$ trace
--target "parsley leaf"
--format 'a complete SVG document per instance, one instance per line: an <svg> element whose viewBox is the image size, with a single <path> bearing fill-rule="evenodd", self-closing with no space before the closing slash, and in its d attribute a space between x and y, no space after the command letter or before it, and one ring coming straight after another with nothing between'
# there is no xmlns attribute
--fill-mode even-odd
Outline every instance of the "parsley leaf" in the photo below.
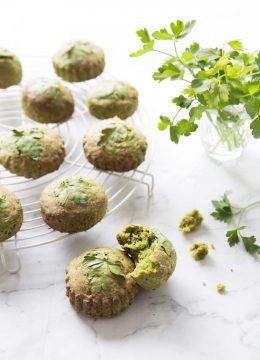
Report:
<svg viewBox="0 0 260 360"><path fill-rule="evenodd" d="M241 41L239 40L232 40L234 41L229 41L228 44L232 49L239 51L243 50L243 46Z"/></svg>
<svg viewBox="0 0 260 360"><path fill-rule="evenodd" d="M176 124L177 128L177 131L179 135L189 136L193 132L197 130L198 126L197 124L196 124L192 121L186 119L182 119Z"/></svg>
<svg viewBox="0 0 260 360"><path fill-rule="evenodd" d="M160 130L164 130L169 126L171 125L171 121L168 117L164 116L160 116L160 122L158 124L158 129Z"/></svg>
<svg viewBox="0 0 260 360"><path fill-rule="evenodd" d="M140 39L143 43L149 43L151 40L150 36L147 29L145 28L143 29L141 29L136 32Z"/></svg>
<svg viewBox="0 0 260 360"><path fill-rule="evenodd" d="M26 155L31 158L31 159L36 161L39 160L40 154L42 150L41 143L39 140L44 136L44 132L36 128L32 128L32 129L26 131L13 129L12 131L12 135L15 139L15 144L19 154L23 154Z"/></svg>
<svg viewBox="0 0 260 360"><path fill-rule="evenodd" d="M173 253L173 246L170 241L165 238L161 237L159 238L158 239L158 244L164 251L168 256L171 256Z"/></svg>
<svg viewBox="0 0 260 360"><path fill-rule="evenodd" d="M150 41L144 45L143 44L143 48L138 50L137 51L130 54L130 57L137 57L142 55L153 50L154 42L152 39L151 41Z"/></svg>
<svg viewBox="0 0 260 360"><path fill-rule="evenodd" d="M107 128L102 129L102 132L100 137L99 144L108 143L106 144L122 143L124 142L132 136L132 130L129 128L123 123L118 123L117 121L109 127Z"/></svg>
<svg viewBox="0 0 260 360"><path fill-rule="evenodd" d="M258 254L260 254L260 246L256 244L256 240L255 236L245 237L246 236L241 236L242 240L247 251L248 252L253 255Z"/></svg>
<svg viewBox="0 0 260 360"><path fill-rule="evenodd" d="M176 38L178 38L184 29L184 24L181 20L177 20L177 22L176 23L172 22L171 21L170 27L172 31Z"/></svg>
<svg viewBox="0 0 260 360"><path fill-rule="evenodd" d="M194 100L184 97L186 96L181 95L180 96L173 98L172 101L174 103L178 106L182 108L189 108L191 104L193 101Z"/></svg>
<svg viewBox="0 0 260 360"><path fill-rule="evenodd" d="M60 183L57 188L54 189L53 194L56 198L59 205L61 206L65 206L66 202L69 200L73 201L75 204L84 206L88 204L88 199L87 192L91 186L87 181L82 178L70 178L72 179L67 179L61 182Z"/></svg>
<svg viewBox="0 0 260 360"><path fill-rule="evenodd" d="M181 20L177 20L177 22L176 23L172 22L170 25L172 31L175 36L175 38L179 39L184 37L189 34L189 33L192 29L194 26L196 22L195 20L188 22L184 25L184 24Z"/></svg>
<svg viewBox="0 0 260 360"><path fill-rule="evenodd" d="M226 223L230 222L233 216L233 213L230 201L229 200L227 195L225 193L224 196L219 201L217 200L212 200L212 205L214 206L215 210L215 211L211 213L211 216L220 221L222 221Z"/></svg>
<svg viewBox="0 0 260 360"><path fill-rule="evenodd" d="M125 277L123 266L121 262L119 261L113 261L109 260L108 262L108 266L111 273L113 273L113 274L118 276Z"/></svg>
<svg viewBox="0 0 260 360"><path fill-rule="evenodd" d="M227 240L229 244L230 248L231 247L239 243L240 239L239 238L239 231L245 229L246 227L244 226L243 226L236 228L237 229L227 231L226 236L228 238Z"/></svg>
<svg viewBox="0 0 260 360"><path fill-rule="evenodd" d="M252 97L245 105L246 110L249 115L252 119L256 116L260 114L260 98L254 97Z"/></svg>
<svg viewBox="0 0 260 360"><path fill-rule="evenodd" d="M178 127L173 125L174 126L170 126L170 134L171 140L175 142L177 145L179 141Z"/></svg>
<svg viewBox="0 0 260 360"><path fill-rule="evenodd" d="M174 64L170 62L165 62L158 70L158 71L153 74L154 81L155 80L161 81L166 79L169 78L172 80L178 79L182 78L183 74L183 70L181 67Z"/></svg>
<svg viewBox="0 0 260 360"><path fill-rule="evenodd" d="M5 196L1 197L0 198L0 209L3 209L8 208L9 204L9 203L6 198Z"/></svg>
<svg viewBox="0 0 260 360"><path fill-rule="evenodd" d="M260 115L258 115L256 119L250 124L250 127L252 131L253 136L256 138L260 138Z"/></svg>
<svg viewBox="0 0 260 360"><path fill-rule="evenodd" d="M165 29L160 29L159 31L155 31L152 35L156 40L169 40L173 39L173 35L171 34L164 28Z"/></svg>
<svg viewBox="0 0 260 360"><path fill-rule="evenodd" d="M189 21L185 24L184 29L181 33L182 34L178 36L178 38L182 38L186 36L190 33L194 26L195 26L196 22L195 20L190 20L192 21Z"/></svg>
<svg viewBox="0 0 260 360"><path fill-rule="evenodd" d="M24 131L22 129L21 131L16 129L13 129L12 131L15 136L20 137L24 135Z"/></svg>
<svg viewBox="0 0 260 360"><path fill-rule="evenodd" d="M92 292L97 293L108 288L110 283L111 275L112 274L120 277L125 278L124 269L123 264L119 260L115 260L111 259L108 255L104 254L98 254L88 255L88 254L84 256L83 265L86 265L89 269L87 276L90 286Z"/></svg>
<svg viewBox="0 0 260 360"><path fill-rule="evenodd" d="M199 106L192 107L190 110L189 114L192 119L201 119L203 112L205 111L205 107L203 105L199 105Z"/></svg>

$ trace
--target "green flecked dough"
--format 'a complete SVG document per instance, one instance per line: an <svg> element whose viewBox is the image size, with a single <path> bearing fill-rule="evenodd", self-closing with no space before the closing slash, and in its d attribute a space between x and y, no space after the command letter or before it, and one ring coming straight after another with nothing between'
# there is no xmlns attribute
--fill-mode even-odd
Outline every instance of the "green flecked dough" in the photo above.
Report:
<svg viewBox="0 0 260 360"><path fill-rule="evenodd" d="M4 48L0 48L0 88L5 89L11 86L16 85L20 83L22 78L22 67L20 61L16 55L12 52L9 50Z"/></svg>
<svg viewBox="0 0 260 360"><path fill-rule="evenodd" d="M130 275L136 281L138 285L148 290L152 290L156 289L166 282L175 269L176 263L176 252L171 242L157 229L141 225L128 225L124 230L117 234L117 240L124 250L134 259L136 267Z"/></svg>
<svg viewBox="0 0 260 360"><path fill-rule="evenodd" d="M23 211L19 200L16 195L11 192L4 187L0 187L0 243L14 236L20 229L22 225L23 221Z"/></svg>
<svg viewBox="0 0 260 360"><path fill-rule="evenodd" d="M130 257L122 251L112 248L94 248L86 251L78 257L70 262L66 270L66 281L67 295L75 309L95 318L102 317L109 317L117 315L126 309L137 295L138 287L136 283L129 274L134 270L134 264Z"/></svg>

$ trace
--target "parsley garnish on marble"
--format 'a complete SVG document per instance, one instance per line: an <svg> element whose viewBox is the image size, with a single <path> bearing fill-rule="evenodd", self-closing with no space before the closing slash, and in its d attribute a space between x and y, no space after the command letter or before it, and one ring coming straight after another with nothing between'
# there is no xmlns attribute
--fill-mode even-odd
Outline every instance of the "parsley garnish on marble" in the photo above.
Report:
<svg viewBox="0 0 260 360"><path fill-rule="evenodd" d="M175 22L171 22L168 29L164 28L151 33L145 28L137 31L137 35L142 43L142 48L129 55L133 57L141 56L149 52L155 52L165 55L167 58L153 75L154 80L161 82L166 79L174 81L180 80L187 85L179 96L173 98L172 102L178 109L172 117L161 115L158 126L159 130L168 129L171 140L177 144L181 136L189 136L198 129L197 121L205 114L211 120L210 110L217 110L219 121L224 123L228 121L239 122L241 118L229 110L230 106L241 104L245 109L251 119L250 127L254 138L260 138L260 52L251 53L245 48L240 40L234 40L227 42L222 48L202 48L199 43L195 42L186 47L184 51L180 53L177 46L178 41L187 36L195 24L194 20L184 23L181 19ZM157 48L158 42L170 42L170 48L174 50L170 52Z"/></svg>
<svg viewBox="0 0 260 360"><path fill-rule="evenodd" d="M246 251L253 255L260 254L260 245L256 244L256 236L246 236L242 235L241 231L246 229L246 226L242 226L241 224L243 216L248 210L256 206L260 205L260 201L256 201L248 205L243 207L239 207L233 206L228 197L225 193L220 200L212 200L212 204L215 210L210 215L215 218L215 219L222 222L229 223L233 220L238 219L236 228L230 230L226 232L226 235L229 246L232 247L242 241L245 247Z"/></svg>

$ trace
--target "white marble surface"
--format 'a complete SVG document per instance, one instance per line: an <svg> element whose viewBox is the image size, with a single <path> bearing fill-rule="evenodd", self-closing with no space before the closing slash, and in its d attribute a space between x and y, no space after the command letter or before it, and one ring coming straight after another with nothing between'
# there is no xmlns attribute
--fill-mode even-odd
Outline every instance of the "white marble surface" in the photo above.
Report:
<svg viewBox="0 0 260 360"><path fill-rule="evenodd" d="M212 162L206 157L198 134L184 141L178 146L171 144L166 134L159 134L156 140L156 151L151 170L156 180L154 195L148 203L144 187L140 187L128 203L87 233L62 242L22 252L22 270L16 275L0 274L0 360L68 360L74 358L94 360L133 359L230 360L260 360L260 283L259 260L247 254L241 245L230 249L225 240L226 226L216 222L209 216L211 209L210 199L219 197L225 190L232 190L232 196L241 204L260 197L260 143L252 140L243 157L236 163L223 167ZM4 5L4 14L0 24L3 43L21 53L50 53L61 42L70 38L87 37L101 44L106 50L112 71L136 84L151 115L151 126L155 125L160 112L168 113L172 110L169 101L177 91L173 83L157 85L150 78L151 71L158 62L158 58L132 60L126 56L137 44L133 30L145 25L149 27L163 26L175 17L198 18L199 22L195 35L207 43L221 43L225 38L243 37L252 48L258 46L257 11L250 10L250 18L245 17L238 1L219 1L213 15L208 2L206 9L203 1L193 2L189 1L175 7L171 1L164 1L153 5L149 3L125 5L115 1L106 2L96 1L92 5L82 1L30 2L11 1ZM141 291L136 300L126 312L113 319L95 321L76 314L67 301L64 289L64 268L69 261L88 247L99 246L116 246L115 234L128 223L142 223L159 227L173 242L178 252L178 262L175 274L166 285L157 291L149 292ZM183 214L194 208L199 208L206 218L205 224L193 235L185 237L177 230L178 223ZM188 250L192 241L203 241L215 244L216 250L211 250L207 259L201 264L192 259ZM249 233L254 233L260 241L259 209L248 213L247 221ZM219 281L227 284L227 293L221 296L214 288ZM59 22L55 20L62 3L64 7ZM247 1L248 7L258 2ZM22 11L20 7L26 4L27 8ZM84 7L86 11L80 11L80 6ZM210 28L206 33L203 27Z"/></svg>

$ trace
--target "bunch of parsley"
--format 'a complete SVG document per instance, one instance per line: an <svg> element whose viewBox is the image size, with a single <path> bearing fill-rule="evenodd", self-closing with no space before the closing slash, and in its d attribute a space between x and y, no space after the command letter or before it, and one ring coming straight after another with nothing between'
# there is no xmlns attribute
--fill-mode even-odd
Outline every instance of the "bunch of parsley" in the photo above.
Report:
<svg viewBox="0 0 260 360"><path fill-rule="evenodd" d="M172 102L179 108L172 118L161 114L158 126L160 130L169 129L171 140L178 144L180 136L188 136L197 130L198 126L196 122L201 119L203 112L210 118L210 110L217 110L217 120L225 123L229 121L236 122L240 120L238 115L231 112L228 106L243 105L251 120L250 127L255 138L260 138L260 52L252 53L247 51L239 40L230 41L221 48L202 48L196 41L187 47L182 53L178 53L177 43L191 31L195 24L195 20L185 23L180 20L170 23L169 29L164 28L150 34L146 28L136 31L144 47L129 55L133 57L141 56L149 52L157 52L166 55L167 59L153 75L154 80L161 82L166 79L175 80L182 80L187 86L179 96L173 98ZM170 41L173 46L173 54L156 49L157 41ZM188 113L188 116L182 117L182 112Z"/></svg>

